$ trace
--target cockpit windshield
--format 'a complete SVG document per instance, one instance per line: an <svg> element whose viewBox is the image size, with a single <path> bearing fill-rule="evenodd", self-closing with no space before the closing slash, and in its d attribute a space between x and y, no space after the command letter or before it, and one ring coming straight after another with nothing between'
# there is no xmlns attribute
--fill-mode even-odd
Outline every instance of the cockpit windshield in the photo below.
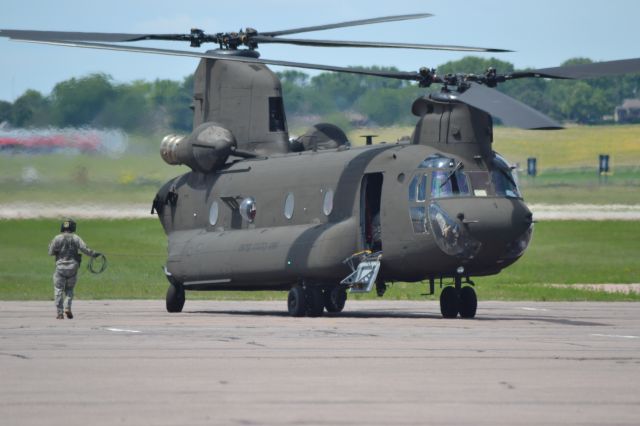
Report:
<svg viewBox="0 0 640 426"><path fill-rule="evenodd" d="M504 158L496 154L491 161L490 170L465 170L463 162L437 154L428 157L418 165L418 169L435 169L430 172L415 174L409 185L409 201L414 202L421 202L427 199L429 194L432 199L452 197L498 197L521 198L517 180L517 176Z"/></svg>
<svg viewBox="0 0 640 426"><path fill-rule="evenodd" d="M497 154L496 154L493 161L495 169L491 171L493 184L495 188L496 195L512 198L522 198L518 186L517 175L504 158Z"/></svg>
<svg viewBox="0 0 640 426"><path fill-rule="evenodd" d="M462 196L467 196L471 195L469 183L467 176L461 169L457 168L451 171L443 170L439 170L433 171L431 177L431 192L432 198L436 198Z"/></svg>

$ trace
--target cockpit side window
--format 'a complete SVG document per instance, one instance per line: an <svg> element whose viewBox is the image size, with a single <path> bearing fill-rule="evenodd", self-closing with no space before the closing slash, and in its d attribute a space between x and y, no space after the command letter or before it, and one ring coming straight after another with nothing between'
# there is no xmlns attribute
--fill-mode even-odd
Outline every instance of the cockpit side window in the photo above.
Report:
<svg viewBox="0 0 640 426"><path fill-rule="evenodd" d="M419 175L415 175L409 185L409 201L414 202L422 202L426 200L427 188L427 175L423 174Z"/></svg>
<svg viewBox="0 0 640 426"><path fill-rule="evenodd" d="M409 185L408 190L409 201L414 202L416 201L417 195L417 188L418 184L419 176L414 176Z"/></svg>

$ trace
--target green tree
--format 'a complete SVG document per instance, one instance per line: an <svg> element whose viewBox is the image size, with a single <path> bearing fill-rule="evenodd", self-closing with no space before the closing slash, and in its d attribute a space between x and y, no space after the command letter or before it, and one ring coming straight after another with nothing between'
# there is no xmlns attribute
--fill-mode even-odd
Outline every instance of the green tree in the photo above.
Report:
<svg viewBox="0 0 640 426"><path fill-rule="evenodd" d="M12 118L12 105L10 102L4 101L0 101L0 124L6 121L6 122L10 122Z"/></svg>
<svg viewBox="0 0 640 426"><path fill-rule="evenodd" d="M113 100L116 92L111 82L111 77L105 74L100 73L98 74L92 74L78 79L74 78L57 84L52 91L51 97L52 113L55 124L62 127L69 126L80 126L92 124L95 117L99 115L107 103Z"/></svg>
<svg viewBox="0 0 640 426"><path fill-rule="evenodd" d="M193 123L193 113L192 108L194 84L194 75L192 74L183 79L180 85L180 89L176 96L173 104L169 106L167 110L171 117L170 124L173 129L181 131L191 131Z"/></svg>
<svg viewBox="0 0 640 426"><path fill-rule="evenodd" d="M113 90L113 94L105 103L99 115L94 118L93 122L97 125L108 127L120 127L126 130L132 130L151 131L156 127L156 123L153 119L151 112L149 98L152 91L151 84L140 80L129 84L124 84L116 86Z"/></svg>
<svg viewBox="0 0 640 426"><path fill-rule="evenodd" d="M29 89L13 103L12 110L12 116L11 123L17 127L26 127L45 124L46 120L44 118L47 114L48 104L47 99L40 94L40 92Z"/></svg>

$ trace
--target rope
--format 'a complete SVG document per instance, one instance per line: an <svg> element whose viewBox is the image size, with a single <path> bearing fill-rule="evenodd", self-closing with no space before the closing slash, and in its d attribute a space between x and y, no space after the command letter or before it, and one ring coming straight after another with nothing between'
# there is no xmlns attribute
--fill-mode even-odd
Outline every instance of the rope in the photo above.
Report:
<svg viewBox="0 0 640 426"><path fill-rule="evenodd" d="M99 274L103 272L107 267L107 260L105 256L106 255L100 254L99 255L95 257L91 257L88 263L87 268L91 273L95 274ZM96 259L99 259L98 264L98 266L94 268L94 261L96 261Z"/></svg>

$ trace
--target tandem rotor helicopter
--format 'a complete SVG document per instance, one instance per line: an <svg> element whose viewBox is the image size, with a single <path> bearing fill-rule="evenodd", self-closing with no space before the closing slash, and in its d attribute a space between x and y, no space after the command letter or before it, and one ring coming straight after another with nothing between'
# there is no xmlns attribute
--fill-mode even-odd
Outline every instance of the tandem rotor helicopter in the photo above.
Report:
<svg viewBox="0 0 640 426"><path fill-rule="evenodd" d="M201 58L195 73L193 132L188 136L169 135L161 142L161 156L169 165L186 164L192 170L165 183L151 204L168 237L168 256L164 271L170 284L165 298L168 312L180 312L185 304L185 290L288 290L288 312L293 316L320 316L325 312L341 312L349 293L375 291L382 297L389 282L428 282L433 295L436 280L452 280L440 293L440 309L444 318L474 318L478 306L472 278L496 274L522 257L531 239L534 219L521 194L509 162L492 150L494 115L507 125L528 129L559 129L560 125L545 115L495 90L496 85L520 78L574 79L595 77L640 71L640 58L500 74L494 68L481 75L468 74L440 75L434 69L422 68L416 72L385 72L260 58L256 48L263 43L282 43L308 46L430 49L499 52L504 50L458 46L299 39L281 37L299 33L393 21L424 18L431 14L409 14L268 32L248 28L239 32L208 34L197 28L186 34L133 34L0 30L0 36L27 42L87 48L160 54ZM289 140L280 80L266 65L275 65L377 76L418 82L419 87L441 86L441 90L415 99L410 111L419 118L410 141L351 147L344 133L335 126L321 122L295 141ZM143 40L173 40L189 42L193 48L212 42L220 47L203 53L112 44Z"/></svg>

